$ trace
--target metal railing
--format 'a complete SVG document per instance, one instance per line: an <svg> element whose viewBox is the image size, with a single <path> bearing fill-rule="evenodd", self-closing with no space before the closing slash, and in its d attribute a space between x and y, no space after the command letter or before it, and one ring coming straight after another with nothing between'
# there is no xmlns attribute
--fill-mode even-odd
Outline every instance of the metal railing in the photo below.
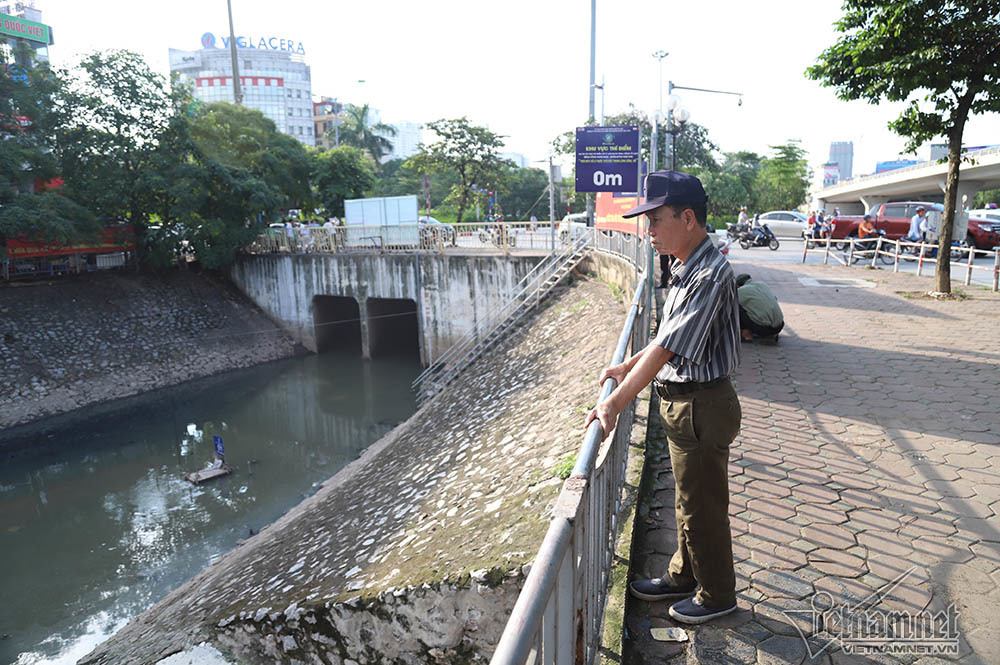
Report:
<svg viewBox="0 0 1000 665"><path fill-rule="evenodd" d="M916 276L922 276L925 264L937 264L936 250L940 250L936 243L910 242L902 239L890 240L880 236L876 239L860 239L852 237L840 240L829 238L805 240L803 248L802 263L806 262L807 255L811 252L824 252L824 264L828 264L831 257L843 266L852 266L860 256L868 266L875 267L877 260L883 257L893 263L893 272L899 272L900 262L916 262ZM965 261L965 272L964 285L970 285L974 271L979 270L992 274L992 291L1000 291L1000 246L988 251L962 245L953 245L950 251L953 265L958 266ZM992 265L975 265L976 256L993 257ZM833 246L841 246L842 255Z"/></svg>
<svg viewBox="0 0 1000 665"><path fill-rule="evenodd" d="M552 254L538 262L515 286L515 294L504 303L488 312L481 322L476 321L472 329L453 344L438 358L433 361L411 384L417 395L418 404L422 404L452 381L494 343L528 311L538 303L576 264L591 244L593 236L592 229L587 229L571 243L561 248L561 252Z"/></svg>
<svg viewBox="0 0 1000 665"><path fill-rule="evenodd" d="M424 224L406 224L390 226L299 226L288 228L276 225L259 236L247 249L247 253L334 253L376 251L383 253L425 251L442 253L450 251L483 251L508 253L518 250L551 250L567 246L590 230L566 223L531 222L504 222L500 223Z"/></svg>
<svg viewBox="0 0 1000 665"><path fill-rule="evenodd" d="M614 435L602 443L603 432L598 421L592 422L586 434L571 476L563 485L548 530L492 658L491 665L522 665L528 663L578 664L593 663L598 653L602 622L621 508L629 440L635 413L634 399L619 415ZM650 317L647 279L638 281L628 317L620 335L612 363L622 362L629 347L635 352L647 343ZM615 380L608 378L600 391L599 401L606 399L615 387Z"/></svg>

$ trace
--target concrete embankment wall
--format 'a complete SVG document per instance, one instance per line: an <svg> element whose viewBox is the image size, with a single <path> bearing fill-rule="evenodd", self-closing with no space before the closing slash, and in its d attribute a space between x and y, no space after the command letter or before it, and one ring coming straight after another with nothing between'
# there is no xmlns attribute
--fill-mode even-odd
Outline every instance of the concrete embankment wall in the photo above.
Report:
<svg viewBox="0 0 1000 665"><path fill-rule="evenodd" d="M290 337L225 280L197 272L171 271L148 275L121 272L74 276L42 282L0 284L0 447L5 439L20 438L13 426L90 405L132 395L237 368L246 367L293 355L297 348Z"/></svg>
<svg viewBox="0 0 1000 665"><path fill-rule="evenodd" d="M305 254L283 255L243 256L232 268L231 275L235 284L299 342L312 351L318 350L316 325L328 322L318 320L315 298L319 296L338 296L357 300L361 329L362 356L369 357L377 326L394 326L393 321L379 318L374 299L412 300L417 311L420 354L424 364L429 364L463 335L485 321L490 311L500 306L512 296L518 283L542 257L538 255L528 256L437 254Z"/></svg>
<svg viewBox="0 0 1000 665"><path fill-rule="evenodd" d="M582 441L584 417L597 396L599 371L609 362L627 310L631 272L600 256L580 267L601 272L607 281L577 273L522 324L448 388L321 487L317 493L190 580L83 659L83 663L150 663L206 641L242 663L485 663L497 641L544 534L562 483L556 472L567 465ZM610 288L612 278L627 282Z"/></svg>

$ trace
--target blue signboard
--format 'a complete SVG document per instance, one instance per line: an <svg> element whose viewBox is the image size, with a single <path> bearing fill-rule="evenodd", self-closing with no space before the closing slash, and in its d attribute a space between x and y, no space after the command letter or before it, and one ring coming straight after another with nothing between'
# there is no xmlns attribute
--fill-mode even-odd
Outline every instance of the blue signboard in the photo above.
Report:
<svg viewBox="0 0 1000 665"><path fill-rule="evenodd" d="M576 150L575 191L580 192L634 192L638 190L639 132L638 127L577 127L576 132Z"/></svg>
<svg viewBox="0 0 1000 665"><path fill-rule="evenodd" d="M223 442L223 438L217 435L213 437L215 452L220 458L224 458L225 454Z"/></svg>

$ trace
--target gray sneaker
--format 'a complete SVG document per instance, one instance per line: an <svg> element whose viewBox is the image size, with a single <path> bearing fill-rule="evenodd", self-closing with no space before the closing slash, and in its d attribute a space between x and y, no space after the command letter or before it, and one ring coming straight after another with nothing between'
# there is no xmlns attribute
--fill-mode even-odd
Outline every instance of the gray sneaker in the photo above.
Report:
<svg viewBox="0 0 1000 665"><path fill-rule="evenodd" d="M663 578L633 580L629 586L630 593L637 598L648 601L655 601L682 598L693 595L697 589L697 585L693 584L688 587L678 587Z"/></svg>
<svg viewBox="0 0 1000 665"><path fill-rule="evenodd" d="M731 613L737 609L737 604L734 600L731 606L719 607L703 605L697 598L687 598L671 606L669 610L670 616L681 623L692 624L700 624Z"/></svg>

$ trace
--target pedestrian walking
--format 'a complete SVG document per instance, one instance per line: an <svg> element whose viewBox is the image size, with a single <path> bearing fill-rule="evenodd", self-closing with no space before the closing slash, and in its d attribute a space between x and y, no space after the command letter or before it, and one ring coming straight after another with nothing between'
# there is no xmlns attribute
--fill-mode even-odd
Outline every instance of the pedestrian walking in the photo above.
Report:
<svg viewBox="0 0 1000 665"><path fill-rule="evenodd" d="M618 383L614 391L588 414L586 425L597 419L605 436L614 428L620 411L652 381L660 399L660 412L667 435L676 488L677 549L662 577L631 581L629 589L634 596L649 601L676 599L668 611L675 620L696 625L736 610L735 577L729 519L728 463L730 446L740 428L741 408L730 378L739 361L740 341L737 289L732 269L706 233L707 197L699 178L676 171L658 171L647 176L645 202L623 216L628 218L646 214L649 240L656 251L677 258L671 270L663 320L653 341L629 359L602 371L600 382L611 377Z"/></svg>

